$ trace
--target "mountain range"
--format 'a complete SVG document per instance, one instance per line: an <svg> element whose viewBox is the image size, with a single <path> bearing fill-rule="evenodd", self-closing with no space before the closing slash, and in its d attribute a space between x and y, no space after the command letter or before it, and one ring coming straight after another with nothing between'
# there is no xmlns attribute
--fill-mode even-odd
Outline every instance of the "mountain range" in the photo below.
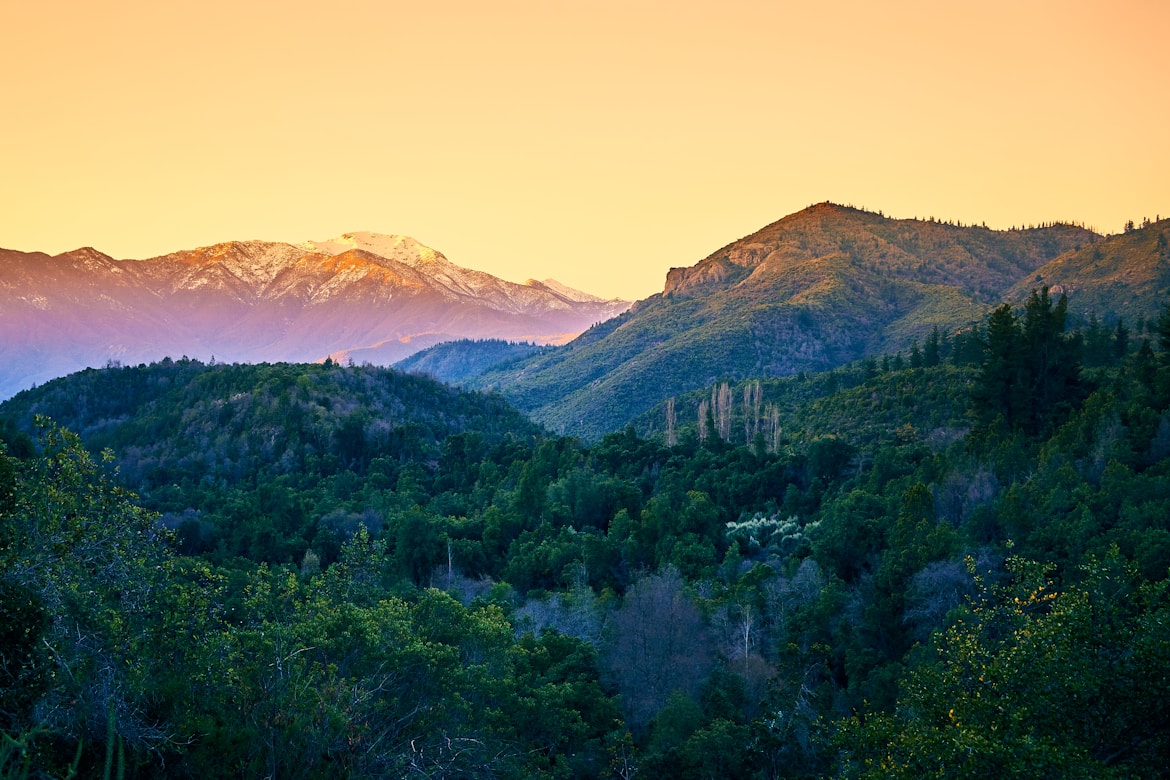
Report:
<svg viewBox="0 0 1170 780"><path fill-rule="evenodd" d="M1054 294L1068 293L1073 322L1093 315L1106 322L1154 317L1170 292L1170 219L1107 238L1070 223L999 231L932 220L900 219L832 203L820 203L782 219L720 249L690 267L670 269L662 292L637 303L621 316L595 326L566 346L541 352L462 380L465 385L499 391L513 404L554 430L595 438L621 427L670 397L723 381L821 371L864 357L903 350L938 328L945 336L973 326L1002 301L1021 305L1032 289L1049 286ZM439 362L443 344L415 358Z"/></svg>
<svg viewBox="0 0 1170 780"><path fill-rule="evenodd" d="M900 219L833 203L819 203L772 223L688 266L670 269L662 292L634 304L599 299L551 281L517 284L454 265L440 253L406 237L354 232L329 241L303 243L231 242L140 261L116 260L89 248L54 256L0 250L0 396L79 368L117 361L129 364L182 354L225 362L319 361L390 364L469 387L499 392L519 409L553 430L593 439L629 424L668 399L721 382L822 371L862 358L905 350L937 329L945 336L973 327L1003 301L1020 306L1034 288L1068 295L1071 322L1139 323L1156 317L1170 292L1170 220L1157 221L1108 237L1071 223L999 230L927 219Z"/></svg>
<svg viewBox="0 0 1170 780"><path fill-rule="evenodd" d="M421 352L413 367L499 386L555 423L558 408L581 411L572 434L625 427L594 442L551 433L496 394L468 392L396 369L368 365L207 363L180 359L78 371L0 402L0 688L5 750L27 771L0 775L110 774L161 777L272 776L380 778L410 773L517 778L606 777L852 778L938 776L943 765L977 776L1163 778L1170 763L1170 705L1170 535L1166 527L1170 478L1170 220L1105 238L1065 224L1009 232L904 220L823 204L780 221L669 276L666 290L561 347L479 339ZM886 354L817 373L813 368L877 350ZM1062 305L1032 288L1069 295L1069 334ZM1027 295L1021 323L1004 314ZM976 322L975 337L940 338Z"/></svg>
<svg viewBox="0 0 1170 780"><path fill-rule="evenodd" d="M327 241L296 244L255 241L233 241L144 260L117 260L89 247L54 256L0 249L0 399L39 382L84 368L118 362L130 364L183 355L226 362L317 361L326 359L386 365L436 343L463 338L494 338L545 344L566 342L586 328L628 308L628 301L602 299L567 287L551 279L518 284L455 265L441 253L407 237L358 232Z"/></svg>

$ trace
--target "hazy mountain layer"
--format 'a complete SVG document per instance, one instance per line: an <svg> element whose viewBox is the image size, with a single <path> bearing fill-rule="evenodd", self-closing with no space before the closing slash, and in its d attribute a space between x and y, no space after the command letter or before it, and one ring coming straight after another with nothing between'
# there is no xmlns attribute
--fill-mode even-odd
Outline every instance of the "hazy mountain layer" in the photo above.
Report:
<svg viewBox="0 0 1170 780"><path fill-rule="evenodd" d="M532 355L557 348L550 346L540 346L529 343L497 340L462 340L438 344L418 352L394 364L396 368L410 373L424 375L445 383L460 385L504 364L516 362Z"/></svg>
<svg viewBox="0 0 1170 780"><path fill-rule="evenodd" d="M406 237L354 232L333 240L299 245L253 241L230 242L140 261L115 259L89 248L54 256L0 249L0 398L36 383L83 368L115 361L134 363L181 355L231 362L342 360L388 364L438 342L462 338L492 338L561 344L591 325L626 309L628 302L602 300L551 281L517 284L455 265L438 252Z"/></svg>

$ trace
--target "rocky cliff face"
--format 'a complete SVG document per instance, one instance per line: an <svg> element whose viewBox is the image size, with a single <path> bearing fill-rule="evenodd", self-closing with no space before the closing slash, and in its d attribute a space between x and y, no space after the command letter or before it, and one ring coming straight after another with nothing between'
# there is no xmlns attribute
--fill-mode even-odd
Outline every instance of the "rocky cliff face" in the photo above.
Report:
<svg viewBox="0 0 1170 780"><path fill-rule="evenodd" d="M629 302L600 299L549 281L518 284L453 264L441 253L405 236L353 233L328 241L295 244L236 240L144 260L117 260L88 247L56 256L0 249L0 398L56 376L113 361L133 363L180 355L224 361L313 361L328 357L388 364L443 340L491 338L561 344L595 323L625 311Z"/></svg>

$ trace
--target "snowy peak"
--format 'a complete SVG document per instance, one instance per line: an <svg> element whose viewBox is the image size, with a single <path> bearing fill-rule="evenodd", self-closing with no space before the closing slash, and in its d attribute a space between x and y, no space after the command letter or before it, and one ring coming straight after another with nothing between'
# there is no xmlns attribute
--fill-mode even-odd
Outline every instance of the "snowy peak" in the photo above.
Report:
<svg viewBox="0 0 1170 780"><path fill-rule="evenodd" d="M363 231L344 234L336 238L322 241L305 241L297 245L301 249L331 256L358 249L383 258L405 263L414 267L423 263L447 262L446 258L440 253L407 236L391 234L389 235Z"/></svg>
<svg viewBox="0 0 1170 780"><path fill-rule="evenodd" d="M629 304L624 301L611 301L570 288L551 279L543 282L529 280L523 284L517 284L483 272L462 267L453 263L441 253L407 236L382 234L371 232L352 232L326 241L306 241L297 245L299 249L334 256L348 252L359 251L382 258L389 263L406 265L421 273L435 290L449 300L473 301L505 313L571 311L581 306L604 307L607 318L623 311Z"/></svg>
<svg viewBox="0 0 1170 780"><path fill-rule="evenodd" d="M261 241L230 241L141 260L117 260L88 247L56 256L0 250L0 328L8 369L0 372L0 399L27 385L114 359L133 363L173 355L248 361L312 360L343 353L364 361L391 363L442 340L495 339L561 344L597 322L622 313L630 303L603 300L557 285L521 285L451 263L443 254L407 236L355 231L326 241L308 241L298 244Z"/></svg>
<svg viewBox="0 0 1170 780"><path fill-rule="evenodd" d="M568 301L580 303L605 303L606 299L570 287L561 283L554 279L549 278L541 281L530 279L526 280L525 285L532 287L546 289Z"/></svg>
<svg viewBox="0 0 1170 780"><path fill-rule="evenodd" d="M91 247L84 247L56 256L58 258L68 258L80 263L92 266L99 266L114 262L113 258Z"/></svg>
<svg viewBox="0 0 1170 780"><path fill-rule="evenodd" d="M251 301L261 298L277 277L304 257L305 252L289 244L258 241L232 241L138 261L120 261L121 265L134 270L149 280L150 286L165 295L182 290L223 291L240 300Z"/></svg>
<svg viewBox="0 0 1170 780"><path fill-rule="evenodd" d="M422 273L439 293L450 299L482 297L483 291L505 282L488 274L460 267L450 262L442 253L408 236L361 231L344 234L336 238L323 241L306 241L297 245L300 249L331 256L357 251L369 256L373 261L398 271L403 265Z"/></svg>
<svg viewBox="0 0 1170 780"><path fill-rule="evenodd" d="M250 303L281 298L296 290L299 298L343 297L346 286L360 285L363 300L388 299L396 296L430 294L459 305L470 305L515 314L569 313L585 307L594 310L603 320L628 308L628 301L610 301L572 289L553 280L518 284L452 263L442 253L408 236L360 231L347 233L329 240L312 240L294 244L258 241L231 241L141 261L109 261L110 266L130 265L168 293L181 291L220 292L239 302Z"/></svg>

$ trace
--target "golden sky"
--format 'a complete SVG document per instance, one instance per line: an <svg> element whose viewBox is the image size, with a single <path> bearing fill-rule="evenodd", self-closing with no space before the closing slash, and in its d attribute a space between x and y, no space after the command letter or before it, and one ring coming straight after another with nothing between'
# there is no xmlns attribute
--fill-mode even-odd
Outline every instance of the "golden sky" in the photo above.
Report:
<svg viewBox="0 0 1170 780"><path fill-rule="evenodd" d="M334 0L66 1L4 3L0 11L0 247L57 253L89 244L117 258L143 258L232 239L321 240L357 230L408 234L464 265L518 281L549 277L598 294L641 298L661 289L668 267L691 265L721 246L816 201L833 200L900 217L931 216L999 228L1064 219L1114 233L1129 219L1170 215L1170 3L1163 0L828 1L537 0Z"/></svg>

